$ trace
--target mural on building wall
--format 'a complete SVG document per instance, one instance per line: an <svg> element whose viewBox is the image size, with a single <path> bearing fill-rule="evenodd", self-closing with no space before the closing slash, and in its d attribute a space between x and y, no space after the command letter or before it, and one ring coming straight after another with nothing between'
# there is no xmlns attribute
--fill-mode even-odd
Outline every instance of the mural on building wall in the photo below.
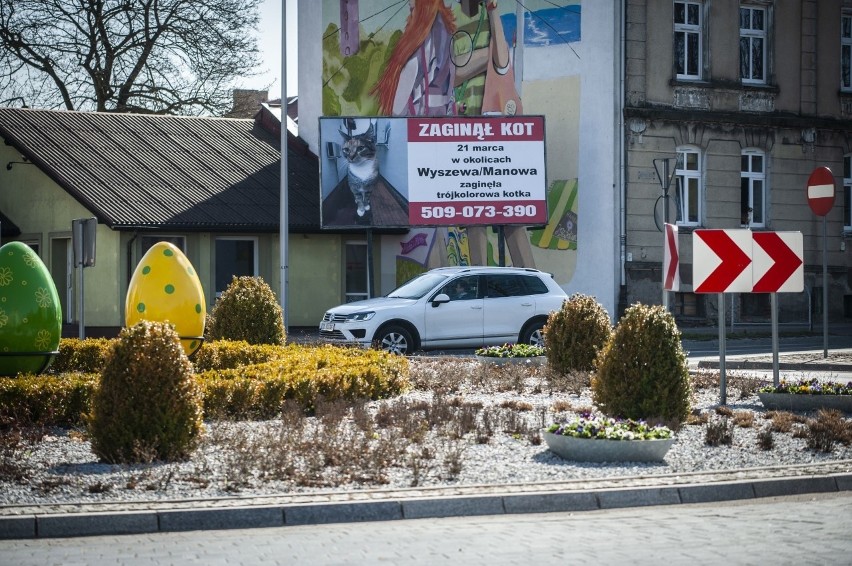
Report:
<svg viewBox="0 0 852 566"><path fill-rule="evenodd" d="M498 265L501 255L499 243L505 243L503 258L506 265L534 267L552 272L562 285L571 279L576 261L578 208L577 162L579 99L579 76L555 76L533 80L523 77L523 61L533 57L549 58L548 47L580 41L581 3L529 0L521 4L513 0L481 2L474 0L405 0L391 4L383 0L323 0L323 116L381 116L544 115L547 123L548 220L545 226L466 226L415 228L399 238L396 273L398 283L421 271L442 265ZM370 213L363 202L353 204L356 219ZM353 130L346 135L357 136L360 132Z"/></svg>

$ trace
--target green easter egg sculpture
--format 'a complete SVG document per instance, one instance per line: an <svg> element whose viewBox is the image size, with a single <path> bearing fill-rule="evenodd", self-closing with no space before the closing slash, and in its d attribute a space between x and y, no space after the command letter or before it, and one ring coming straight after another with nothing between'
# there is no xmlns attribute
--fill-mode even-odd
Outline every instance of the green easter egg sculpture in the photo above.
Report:
<svg viewBox="0 0 852 566"><path fill-rule="evenodd" d="M0 247L0 375L13 376L19 373L39 373L45 370L57 352L61 334L62 321L61 308L56 288L48 270L34 250L20 242L10 242Z"/></svg>

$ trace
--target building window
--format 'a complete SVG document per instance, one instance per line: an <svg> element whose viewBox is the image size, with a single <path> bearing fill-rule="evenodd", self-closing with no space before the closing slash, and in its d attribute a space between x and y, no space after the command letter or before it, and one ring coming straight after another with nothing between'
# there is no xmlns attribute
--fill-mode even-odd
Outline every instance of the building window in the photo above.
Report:
<svg viewBox="0 0 852 566"><path fill-rule="evenodd" d="M347 242L345 246L345 302L351 302L370 298L369 290L370 286L367 256L367 242Z"/></svg>
<svg viewBox="0 0 852 566"><path fill-rule="evenodd" d="M740 40L740 78L744 84L764 84L766 80L766 27L766 10L761 8L747 7L740 7L739 14Z"/></svg>
<svg viewBox="0 0 852 566"><path fill-rule="evenodd" d="M852 14L843 14L841 17L841 90L848 92L852 92Z"/></svg>
<svg viewBox="0 0 852 566"><path fill-rule="evenodd" d="M676 193L677 224L684 226L699 226L702 217L701 164L699 151L691 148L678 149L678 160L675 173Z"/></svg>
<svg viewBox="0 0 852 566"><path fill-rule="evenodd" d="M215 289L217 298L230 284L233 277L250 276L258 276L258 268L257 239L252 237L220 237L215 240Z"/></svg>
<svg viewBox="0 0 852 566"><path fill-rule="evenodd" d="M703 318L705 315L704 302L702 296L694 293L682 292L676 292L674 295L674 301L671 307L673 313L676 317L695 318Z"/></svg>
<svg viewBox="0 0 852 566"><path fill-rule="evenodd" d="M674 55L677 79L700 80L702 67L702 6L700 2L676 2L674 4Z"/></svg>
<svg viewBox="0 0 852 566"><path fill-rule="evenodd" d="M766 227L766 173L765 156L762 152L755 150L744 150L741 157L741 225L756 227Z"/></svg>
<svg viewBox="0 0 852 566"><path fill-rule="evenodd" d="M140 239L141 255L143 255L154 245L162 241L173 244L185 254L186 254L185 240L185 236L178 236L162 235L160 236L142 236Z"/></svg>
<svg viewBox="0 0 852 566"><path fill-rule="evenodd" d="M843 169L844 173L843 178L843 207L844 230L852 230L852 154L848 154L844 156L844 165Z"/></svg>

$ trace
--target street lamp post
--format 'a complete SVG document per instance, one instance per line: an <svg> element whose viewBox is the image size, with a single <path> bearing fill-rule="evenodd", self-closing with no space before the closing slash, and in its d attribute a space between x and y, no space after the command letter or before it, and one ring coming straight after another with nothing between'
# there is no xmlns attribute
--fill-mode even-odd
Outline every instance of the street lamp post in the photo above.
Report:
<svg viewBox="0 0 852 566"><path fill-rule="evenodd" d="M663 191L664 207L664 223L668 224L670 220L669 215L669 190L676 171L677 158L658 158L653 160L653 164L659 181ZM668 292L662 284L662 304L668 310ZM665 234L665 227L663 231Z"/></svg>

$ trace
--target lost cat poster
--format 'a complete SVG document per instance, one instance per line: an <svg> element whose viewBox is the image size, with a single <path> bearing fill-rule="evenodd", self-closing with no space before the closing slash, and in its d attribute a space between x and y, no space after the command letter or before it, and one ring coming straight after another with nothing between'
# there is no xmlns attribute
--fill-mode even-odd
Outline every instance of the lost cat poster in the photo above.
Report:
<svg viewBox="0 0 852 566"><path fill-rule="evenodd" d="M352 185L332 196L332 189L323 185L323 226L378 226L378 191L390 200L404 201L406 234L398 236L382 235L381 258L395 262L398 283L421 271L442 265L498 265L498 225L505 236L505 264L550 270L562 285L571 280L576 264L578 209L580 63L562 56L567 46L581 39L582 1L528 0L522 3L506 0L487 1L414 0L392 3L382 0L323 0L322 146L320 159L322 175L333 174L338 187L352 172ZM515 202L510 210L524 216L536 209L524 222L478 222L464 215L472 209L425 200L418 213L407 191L418 190L408 179L410 153L406 132L392 124L389 118L417 116L446 119L481 116L544 117L546 146L543 178L532 183L531 203ZM353 159L379 156L373 165L367 159L350 168L343 168L348 155ZM504 149L483 151L479 157L501 159L508 155ZM435 221L435 214L449 215L457 222ZM325 118L338 117L338 122L326 131ZM545 63L558 53L559 66ZM388 222L398 219L396 209ZM421 166L438 169L433 162ZM405 182L395 181L404 172ZM475 178L457 181L475 183ZM336 136L335 145L327 144Z"/></svg>
<svg viewBox="0 0 852 566"><path fill-rule="evenodd" d="M349 117L320 119L320 147L325 148L325 158L321 161L322 223L324 227L365 227L378 228L422 226L486 225L542 225L547 223L544 117L538 116L476 116L472 117L379 117L364 119ZM390 134L395 131L406 135L396 135L392 144Z"/></svg>

